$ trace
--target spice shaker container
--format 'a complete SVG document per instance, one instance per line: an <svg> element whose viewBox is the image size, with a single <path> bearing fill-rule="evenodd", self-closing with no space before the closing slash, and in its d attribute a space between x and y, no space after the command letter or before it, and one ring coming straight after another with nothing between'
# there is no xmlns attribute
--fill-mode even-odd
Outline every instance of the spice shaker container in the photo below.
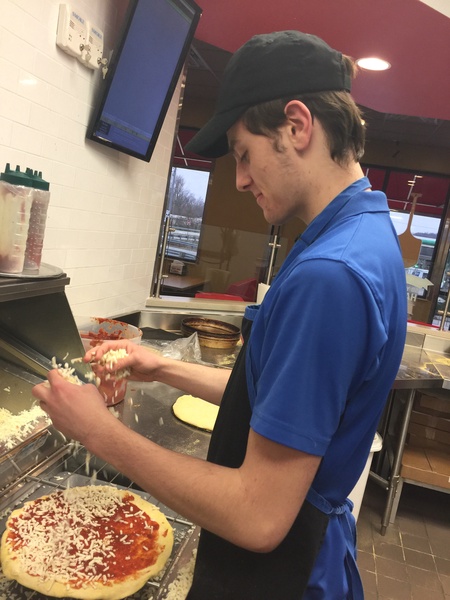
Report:
<svg viewBox="0 0 450 600"><path fill-rule="evenodd" d="M30 179L33 189L33 193L28 233L26 245L24 265L24 270L34 272L38 272L40 268L48 208L50 198L49 183L42 178L42 172L33 171L28 168L26 172Z"/></svg>
<svg viewBox="0 0 450 600"><path fill-rule="evenodd" d="M7 162L4 173L0 173L0 273L10 274L21 273L24 265L26 244L27 240L33 191L29 177L20 171L19 165L14 172Z"/></svg>

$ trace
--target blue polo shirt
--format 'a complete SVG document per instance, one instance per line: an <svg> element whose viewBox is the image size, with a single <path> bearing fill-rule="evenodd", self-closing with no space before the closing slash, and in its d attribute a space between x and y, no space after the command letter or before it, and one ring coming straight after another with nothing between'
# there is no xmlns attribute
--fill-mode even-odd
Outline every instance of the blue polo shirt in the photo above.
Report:
<svg viewBox="0 0 450 600"><path fill-rule="evenodd" d="M371 187L368 179L362 178L343 191L313 220L293 247L260 306L247 307L246 315L253 323L246 363L248 391L252 408L251 428L259 434L279 443L323 458L313 484L314 489L334 505L342 503L354 487L365 464L384 405L400 365L406 335L407 307L405 273L397 236L391 221L386 198L382 192L365 190Z"/></svg>

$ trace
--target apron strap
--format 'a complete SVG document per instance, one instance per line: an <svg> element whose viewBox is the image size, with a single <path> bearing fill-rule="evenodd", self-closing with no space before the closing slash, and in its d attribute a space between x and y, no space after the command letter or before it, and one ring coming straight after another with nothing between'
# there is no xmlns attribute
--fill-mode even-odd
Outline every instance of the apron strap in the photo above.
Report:
<svg viewBox="0 0 450 600"><path fill-rule="evenodd" d="M326 514L332 519L336 519L339 524L339 529L331 525L326 532L332 537L336 531L343 538L343 542L346 549L345 554L345 569L348 591L346 598L349 600L364 600L364 593L362 583L356 561L357 538L356 521L351 512L353 508L353 502L347 498L342 505L332 506L330 502L312 488L311 487L307 495L307 500L314 506ZM304 597L306 599L326 598L326 595L321 596L317 594L317 588L314 593L309 596L307 591ZM329 588L326 584L325 589L333 589L332 584ZM319 553L318 561L321 558Z"/></svg>
<svg viewBox="0 0 450 600"><path fill-rule="evenodd" d="M328 515L337 515L342 514L347 511L353 509L353 503L348 497L343 504L336 507L333 507L330 502L312 488L310 488L306 497L307 500L317 508L323 512Z"/></svg>

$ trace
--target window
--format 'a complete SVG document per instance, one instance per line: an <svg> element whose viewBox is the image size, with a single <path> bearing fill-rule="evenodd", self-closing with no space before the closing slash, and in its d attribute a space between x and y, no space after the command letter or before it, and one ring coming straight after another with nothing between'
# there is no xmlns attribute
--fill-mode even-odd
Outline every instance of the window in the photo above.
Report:
<svg viewBox="0 0 450 600"><path fill-rule="evenodd" d="M391 218L398 235L404 232L407 228L414 198L416 202L415 209L411 225L411 233L422 240L422 246L417 264L407 271L412 274L423 277L427 277L433 263L433 258L441 224L450 189L450 177L405 171L388 168L364 166L363 168L372 185L372 188L382 190L386 193L391 214Z"/></svg>
<svg viewBox="0 0 450 600"><path fill-rule="evenodd" d="M189 262L196 262L202 226L203 215L210 176L213 165L212 161L184 151L184 147L195 134L197 130L184 128L180 128L177 137L177 141L173 160L168 192L166 208L171 217L171 227L176 230L169 233L166 249L166 257L177 259Z"/></svg>
<svg viewBox="0 0 450 600"><path fill-rule="evenodd" d="M167 209L171 216L171 227L176 230L169 233L165 256L185 261L195 261L197 257L205 202L210 173L206 171L173 166L172 169L169 187Z"/></svg>

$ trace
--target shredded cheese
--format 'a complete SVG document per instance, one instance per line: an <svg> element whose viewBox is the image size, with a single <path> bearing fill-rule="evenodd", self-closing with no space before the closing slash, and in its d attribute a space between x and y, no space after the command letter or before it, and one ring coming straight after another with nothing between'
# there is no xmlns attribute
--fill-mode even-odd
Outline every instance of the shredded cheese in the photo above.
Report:
<svg viewBox="0 0 450 600"><path fill-rule="evenodd" d="M185 600L188 594L192 584L197 551L195 548L188 563L184 567L180 569L176 578L168 587L168 593L165 595L164 600Z"/></svg>
<svg viewBox="0 0 450 600"><path fill-rule="evenodd" d="M119 359L124 358L129 355L125 349L118 349L116 350L110 350L103 355L100 361L100 364L107 365L111 368ZM129 369L121 369L114 373L116 380L124 379L129 377L130 373Z"/></svg>
<svg viewBox="0 0 450 600"><path fill-rule="evenodd" d="M10 450L23 441L32 433L37 425L44 420L44 425L50 422L45 412L37 405L30 409L22 411L19 414L15 415L5 408L0 408L0 443L5 450Z"/></svg>
<svg viewBox="0 0 450 600"><path fill-rule="evenodd" d="M61 364L56 362L56 358L52 356L52 364L53 368L58 370L59 374L67 381L74 384L78 385L82 385L82 382L75 373L75 369L72 367L70 367L68 363Z"/></svg>
<svg viewBox="0 0 450 600"><path fill-rule="evenodd" d="M52 356L52 365L66 381L78 385L82 385L83 383L76 374L74 368L67 363L57 363L56 358ZM102 365L107 365L111 368L119 359L127 356L128 354L125 349L119 349L117 350L110 350L104 354L99 362ZM119 369L114 375L116 381L128 378L130 374L129 369ZM86 374L86 378L98 387L101 385L101 379L92 372ZM78 357L71 360L72 364L82 361L82 358ZM107 374L104 379L108 381L111 377L111 374Z"/></svg>

